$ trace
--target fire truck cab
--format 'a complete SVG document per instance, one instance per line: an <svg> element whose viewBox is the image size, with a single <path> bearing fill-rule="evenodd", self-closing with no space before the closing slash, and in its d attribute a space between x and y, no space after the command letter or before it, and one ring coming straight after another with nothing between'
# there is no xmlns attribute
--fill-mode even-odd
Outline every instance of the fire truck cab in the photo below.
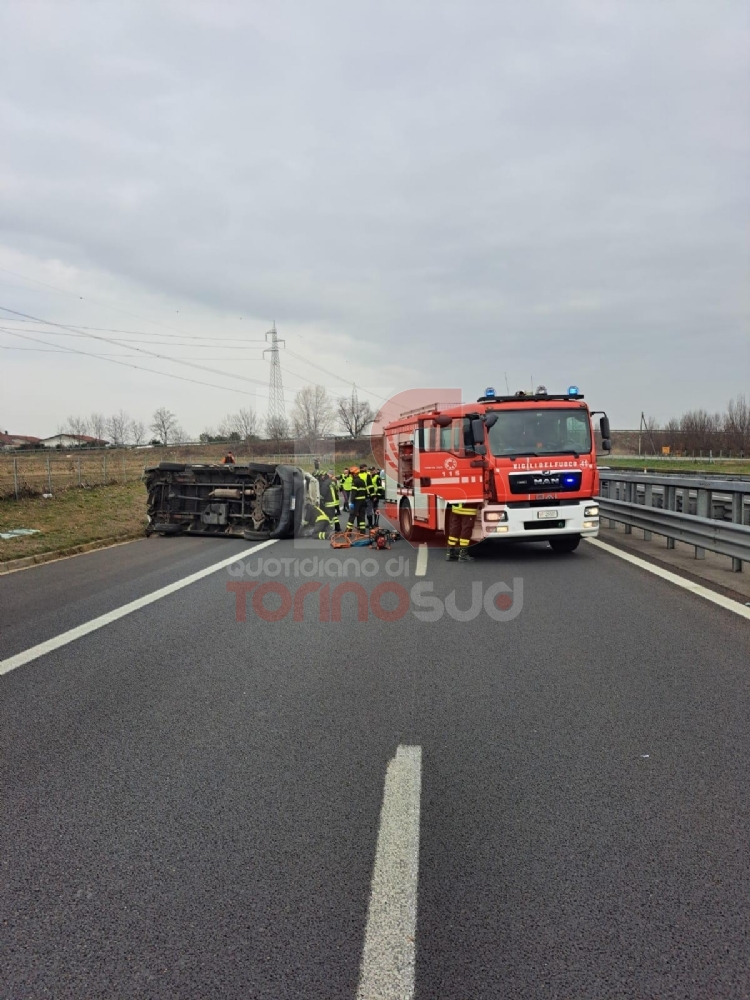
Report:
<svg viewBox="0 0 750 1000"><path fill-rule="evenodd" d="M437 404L404 414L384 427L385 513L396 523L405 538L415 541L436 536L445 530L446 508L452 503L476 504L479 509L472 539L547 541L556 552L573 552L582 537L596 537L599 527L599 480L591 412L577 386L571 386L566 394L550 395L542 385L534 393L497 396L491 387L475 403L442 408ZM601 412L600 427L603 450L611 450L608 416Z"/></svg>

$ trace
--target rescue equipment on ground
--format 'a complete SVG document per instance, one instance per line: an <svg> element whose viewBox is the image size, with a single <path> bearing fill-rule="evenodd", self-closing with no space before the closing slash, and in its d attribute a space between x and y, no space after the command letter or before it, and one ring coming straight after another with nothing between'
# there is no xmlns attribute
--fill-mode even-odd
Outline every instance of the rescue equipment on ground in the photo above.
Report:
<svg viewBox="0 0 750 1000"><path fill-rule="evenodd" d="M390 549L392 543L401 537L398 532L383 528L374 528L367 532L361 532L357 530L349 530L332 534L329 542L333 548L366 547L373 547L379 549Z"/></svg>

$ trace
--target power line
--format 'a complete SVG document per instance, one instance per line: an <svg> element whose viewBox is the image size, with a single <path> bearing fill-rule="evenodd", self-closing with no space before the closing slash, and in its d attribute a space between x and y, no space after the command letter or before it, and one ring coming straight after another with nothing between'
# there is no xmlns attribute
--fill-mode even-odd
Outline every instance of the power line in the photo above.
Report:
<svg viewBox="0 0 750 1000"><path fill-rule="evenodd" d="M0 344L0 349L16 351L25 351L39 353L66 353L66 348L62 347L38 348L28 348L10 345ZM181 358L175 357L171 360L190 360L213 361L228 361L235 362L246 361L247 358L240 357L236 358L223 356L215 358ZM100 354L96 357L118 357L137 358L138 354L111 353L113 354Z"/></svg>
<svg viewBox="0 0 750 1000"><path fill-rule="evenodd" d="M223 350L237 350L258 351L257 346L246 346L240 342L232 340L225 343L217 341L203 343L175 341L165 341L155 340L151 337L145 337L141 339L136 339L128 337L121 337L116 340L108 338L101 338L104 342L112 344L130 344L136 346L144 342L150 346L187 347L196 349ZM19 327L27 332L62 338L85 339L89 334L54 330L39 329L35 327ZM254 360L248 356L245 360ZM262 360L259 355L256 360ZM6 323L11 320L5 318Z"/></svg>
<svg viewBox="0 0 750 1000"><path fill-rule="evenodd" d="M246 395L242 390L221 386L203 381L189 378L166 372L162 372L142 366L131 364L121 361L116 361L114 356L110 354L100 354L55 344L6 327L0 327L0 332L31 342L37 343L52 349L51 353L71 353L112 362L122 366L157 374L176 379L223 390ZM247 377L243 380L253 384L266 386L264 381ZM223 375L231 374L197 365L192 365L194 367ZM175 359L154 354L159 359L170 361ZM106 343L117 343L108 341L104 338L95 338L102 340ZM136 357L139 355L122 355L122 357ZM291 389L287 391L294 393L296 391Z"/></svg>
<svg viewBox="0 0 750 1000"><path fill-rule="evenodd" d="M226 372L188 361L180 361L168 356L142 348L130 346L140 354L169 362L174 362L214 374L218 374L224 377L229 377L246 382L263 385L265 383L260 380L234 373ZM64 330L71 330L75 332L80 332L78 328L35 317L0 305L0 311L7 312L13 315L31 319L36 322L57 327ZM88 332L85 336L112 345L127 346L114 339L102 337Z"/></svg>
<svg viewBox="0 0 750 1000"><path fill-rule="evenodd" d="M346 379L331 371L313 362L291 350L287 349L286 353L308 365L317 369L327 375L337 379L347 385L348 387L357 385L352 380ZM373 391L362 388L368 394L388 402L389 397L385 397Z"/></svg>
<svg viewBox="0 0 750 1000"><path fill-rule="evenodd" d="M121 308L107 303L101 300L87 298L67 289L63 289L46 282L13 271L5 268L0 268L0 272L8 274L21 279L50 289L62 294L77 296L80 301L85 301L102 305L120 313L163 328L163 329L172 330L176 336L180 337L184 340L191 339L198 339L215 340L215 338L201 337L185 334L175 328L163 323L143 317ZM349 380L344 378L324 368L293 352L287 351L291 354L308 365L316 368L325 374L330 376L348 385L354 384ZM93 330L100 332L120 332L115 329L79 326L70 328L78 331ZM5 310L13 313L24 321L29 321L46 323L47 321L37 319L22 313L9 310ZM364 390L370 395L387 402L388 398L376 393L368 390ZM306 378L296 373L290 371L291 374L295 374L296 376L314 384L314 381ZM146 337L149 335L138 331L121 331L124 332L136 333ZM263 343L266 341L243 341L243 343L249 344L254 343ZM171 360L167 357L154 354L153 356L160 358L162 360ZM216 374L229 375L229 373L225 373L214 371L210 369L205 369ZM63 329L69 329L61 324L47 324L57 326ZM186 363L183 359L172 359L181 363ZM54 331L45 331L45 335L51 335ZM236 338L218 338L230 341ZM232 375L229 377L242 378L242 376ZM159 346L161 346L160 342L152 342ZM169 336L168 334L162 334L163 338ZM237 348L242 346L240 344L236 344ZM278 370L280 377L280 364ZM250 379L244 379L248 381L254 381ZM116 343L116 341L111 341L111 343ZM142 353L150 353L148 352L142 351ZM80 335L87 336L85 333ZM193 365L193 367L201 367Z"/></svg>
<svg viewBox="0 0 750 1000"><path fill-rule="evenodd" d="M217 343L224 341L229 343L255 345L265 344L266 340L248 340L243 337L213 337L209 335L193 335L181 334L158 334L158 336L179 340L199 340ZM76 324L75 329L82 331L90 331L123 334L151 340L154 334L143 331L122 330L115 328L105 328ZM5 322L25 324L37 321L22 318L9 319ZM64 336L64 333L54 333L58 336ZM69 335L86 336L83 333Z"/></svg>
<svg viewBox="0 0 750 1000"><path fill-rule="evenodd" d="M247 396L249 392L231 387L227 387L167 372L163 372L127 362L118 361L107 355L100 355L73 348L63 348L67 352L103 360L122 366L147 372L161 376L204 386L218 389L224 392L230 392ZM0 331L26 340L51 346L46 342L19 332L0 327Z"/></svg>

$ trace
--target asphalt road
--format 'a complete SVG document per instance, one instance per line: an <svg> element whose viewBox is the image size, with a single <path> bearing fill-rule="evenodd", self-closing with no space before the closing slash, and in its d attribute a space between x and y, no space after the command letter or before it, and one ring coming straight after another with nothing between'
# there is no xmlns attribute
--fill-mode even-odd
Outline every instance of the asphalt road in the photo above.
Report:
<svg viewBox="0 0 750 1000"><path fill-rule="evenodd" d="M542 546L486 552L470 566L446 565L434 549L416 578L417 554L401 541L387 554L279 542L247 560L287 559L276 576L243 577L224 568L0 676L0 998L269 998L356 998L389 764L400 747L421 748L415 987L418 1000L670 998L750 997L750 878L748 784L750 765L750 632L747 621L590 546L561 558ZM248 549L241 541L154 538L0 578L0 661ZM440 603L429 622L414 616L428 609L412 602L400 620L382 621L398 595L372 599L367 621L357 621L356 594L345 597L340 621L320 621L318 591L305 598L304 614L264 621L247 597L246 621L237 621L237 597L226 585L274 581L294 592L304 583L339 584L346 580L297 574L312 571L312 556L350 561L346 579L372 592L379 584L430 585L442 602L455 589L454 616ZM513 592L488 603L505 621L480 610L469 622L455 617L502 580ZM386 560L409 558L410 576L387 574Z"/></svg>

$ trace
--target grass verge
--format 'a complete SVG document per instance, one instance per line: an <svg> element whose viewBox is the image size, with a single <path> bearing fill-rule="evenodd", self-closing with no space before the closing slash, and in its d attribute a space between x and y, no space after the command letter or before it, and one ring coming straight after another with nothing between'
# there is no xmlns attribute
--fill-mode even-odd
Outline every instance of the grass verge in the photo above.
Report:
<svg viewBox="0 0 750 1000"><path fill-rule="evenodd" d="M103 539L131 535L144 529L146 521L146 492L142 481L126 484L66 490L47 500L37 497L0 501L0 532L20 528L36 528L41 534L20 537L9 540L0 539L0 562L65 549Z"/></svg>

